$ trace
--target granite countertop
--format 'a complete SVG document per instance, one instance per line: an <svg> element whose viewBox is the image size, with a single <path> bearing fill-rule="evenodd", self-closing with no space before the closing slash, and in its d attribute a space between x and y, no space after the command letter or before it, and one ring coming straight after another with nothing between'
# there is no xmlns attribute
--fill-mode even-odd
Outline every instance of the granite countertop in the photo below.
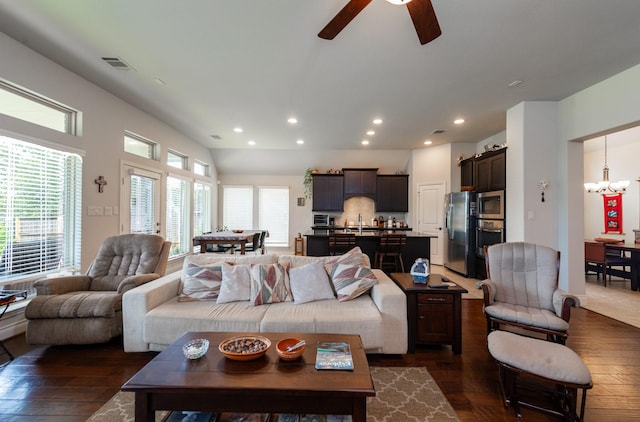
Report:
<svg viewBox="0 0 640 422"><path fill-rule="evenodd" d="M428 234L411 231L403 230L381 230L373 231L369 230L367 231L363 230L363 231L360 235L357 229L353 230L354 229L341 229L339 230L334 230L335 232L340 233L346 233L355 234L356 237L379 237L386 233L401 233L405 234L409 237L434 238L438 236ZM329 230L323 231L321 233L317 230L315 231L307 231L303 236L312 237L329 237Z"/></svg>

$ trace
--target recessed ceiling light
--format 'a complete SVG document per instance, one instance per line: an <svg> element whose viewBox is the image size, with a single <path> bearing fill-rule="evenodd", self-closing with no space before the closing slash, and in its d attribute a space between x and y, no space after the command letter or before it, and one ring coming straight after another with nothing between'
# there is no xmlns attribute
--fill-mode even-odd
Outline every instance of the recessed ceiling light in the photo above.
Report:
<svg viewBox="0 0 640 422"><path fill-rule="evenodd" d="M508 87L515 87L523 83L523 81L521 80L515 80L508 84Z"/></svg>
<svg viewBox="0 0 640 422"><path fill-rule="evenodd" d="M377 118L373 120L372 123L378 125L382 124L382 120L381 118Z"/></svg>
<svg viewBox="0 0 640 422"><path fill-rule="evenodd" d="M299 139L295 142L299 145L300 145L304 144L304 140L303 139Z"/></svg>
<svg viewBox="0 0 640 422"><path fill-rule="evenodd" d="M465 120L461 118L457 118L453 123L457 125L463 124L465 121Z"/></svg>
<svg viewBox="0 0 640 422"><path fill-rule="evenodd" d="M432 143L432 141L430 140L425 140L424 143L424 145L431 145Z"/></svg>
<svg viewBox="0 0 640 422"><path fill-rule="evenodd" d="M369 145L369 140L365 139L363 140L362 140L361 144L364 145Z"/></svg>
<svg viewBox="0 0 640 422"><path fill-rule="evenodd" d="M162 80L158 78L153 78L152 81L159 85L165 85L166 83Z"/></svg>
<svg viewBox="0 0 640 422"><path fill-rule="evenodd" d="M248 143L248 144L252 146L256 144L257 143L253 140L249 140Z"/></svg>
<svg viewBox="0 0 640 422"><path fill-rule="evenodd" d="M288 123L292 124L296 124L298 121L295 117L291 117L287 119Z"/></svg>
<svg viewBox="0 0 640 422"><path fill-rule="evenodd" d="M242 133L243 131L243 129L239 127L237 127L233 129L234 131L234 132L238 133Z"/></svg>
<svg viewBox="0 0 640 422"><path fill-rule="evenodd" d="M365 133L370 136L371 136L375 135L375 131L371 130L369 130Z"/></svg>

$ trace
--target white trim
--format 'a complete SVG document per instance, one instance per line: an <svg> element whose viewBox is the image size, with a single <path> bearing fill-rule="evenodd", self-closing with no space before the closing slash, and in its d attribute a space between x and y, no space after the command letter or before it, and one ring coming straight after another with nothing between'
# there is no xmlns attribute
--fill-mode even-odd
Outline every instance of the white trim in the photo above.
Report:
<svg viewBox="0 0 640 422"><path fill-rule="evenodd" d="M86 151L81 149L76 148L37 138L27 135L21 133L15 132L0 128L0 136L4 136L12 138L20 141L32 143L40 146L58 150L59 151L69 153L76 154L84 158L86 155ZM66 134L69 136L73 136L74 135L70 135ZM74 136L76 140L78 138Z"/></svg>

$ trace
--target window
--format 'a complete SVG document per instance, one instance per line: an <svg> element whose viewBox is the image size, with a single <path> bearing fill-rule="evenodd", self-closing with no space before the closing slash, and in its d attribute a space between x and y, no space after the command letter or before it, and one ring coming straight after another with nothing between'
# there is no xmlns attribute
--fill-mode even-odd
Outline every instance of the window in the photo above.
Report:
<svg viewBox="0 0 640 422"><path fill-rule="evenodd" d="M273 246L280 246L289 247L289 187L259 187L259 228L263 230L268 230L270 236L265 239L265 244Z"/></svg>
<svg viewBox="0 0 640 422"><path fill-rule="evenodd" d="M166 224L166 239L172 243L170 257L187 253L191 250L190 245L191 240L190 231L190 198L189 183L187 180L170 175L167 179Z"/></svg>
<svg viewBox="0 0 640 422"><path fill-rule="evenodd" d="M209 232L211 232L211 188L208 184L204 184L199 182L194 182L194 229L193 234L198 235Z"/></svg>
<svg viewBox="0 0 640 422"><path fill-rule="evenodd" d="M253 186L223 186L223 226L228 229L253 229Z"/></svg>
<svg viewBox="0 0 640 422"><path fill-rule="evenodd" d="M208 165L196 160L195 162L194 160L194 173L197 175L204 176L208 176L209 174L209 167Z"/></svg>
<svg viewBox="0 0 640 422"><path fill-rule="evenodd" d="M0 81L0 113L25 121L61 132L75 135L76 127L77 112L71 109L18 87L2 81Z"/></svg>
<svg viewBox="0 0 640 422"><path fill-rule="evenodd" d="M187 157L176 152L172 151L168 151L167 165L177 168L182 169L187 169Z"/></svg>
<svg viewBox="0 0 640 422"><path fill-rule="evenodd" d="M123 172L125 175L122 194L122 204L129 203L129 221L123 220L122 233L160 234L160 186L161 174L156 172L123 165Z"/></svg>
<svg viewBox="0 0 640 422"><path fill-rule="evenodd" d="M157 156L157 144L152 141L131 133L126 132L124 136L124 151L139 156L155 160Z"/></svg>
<svg viewBox="0 0 640 422"><path fill-rule="evenodd" d="M0 135L0 230L0 284L4 284L6 288L30 288L30 281L24 281L26 275L44 272L62 267L70 269L80 267L81 237L82 159L76 154L45 147Z"/></svg>

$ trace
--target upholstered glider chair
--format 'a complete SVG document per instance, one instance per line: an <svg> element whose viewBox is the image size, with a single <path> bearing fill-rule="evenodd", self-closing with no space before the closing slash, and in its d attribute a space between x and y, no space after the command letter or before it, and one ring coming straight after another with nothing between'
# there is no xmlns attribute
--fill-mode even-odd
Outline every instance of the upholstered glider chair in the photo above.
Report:
<svg viewBox="0 0 640 422"><path fill-rule="evenodd" d="M122 334L123 327L122 316L122 295L127 291L164 275L171 243L156 235L138 234L128 234L109 237L104 241L85 275L77 275L40 279L35 282L36 296L32 298L25 311L25 316L28 320L26 337L28 344L44 344L48 345L104 343Z"/></svg>
<svg viewBox="0 0 640 422"><path fill-rule="evenodd" d="M535 332L546 336L547 340L565 344L568 333L571 307L579 307L579 301L577 297L570 295L558 288L558 280L560 252L548 247L525 242L513 242L492 245L486 249L486 259L487 279L481 282L484 298L484 312L487 319L488 332L510 326L530 333Z"/></svg>

